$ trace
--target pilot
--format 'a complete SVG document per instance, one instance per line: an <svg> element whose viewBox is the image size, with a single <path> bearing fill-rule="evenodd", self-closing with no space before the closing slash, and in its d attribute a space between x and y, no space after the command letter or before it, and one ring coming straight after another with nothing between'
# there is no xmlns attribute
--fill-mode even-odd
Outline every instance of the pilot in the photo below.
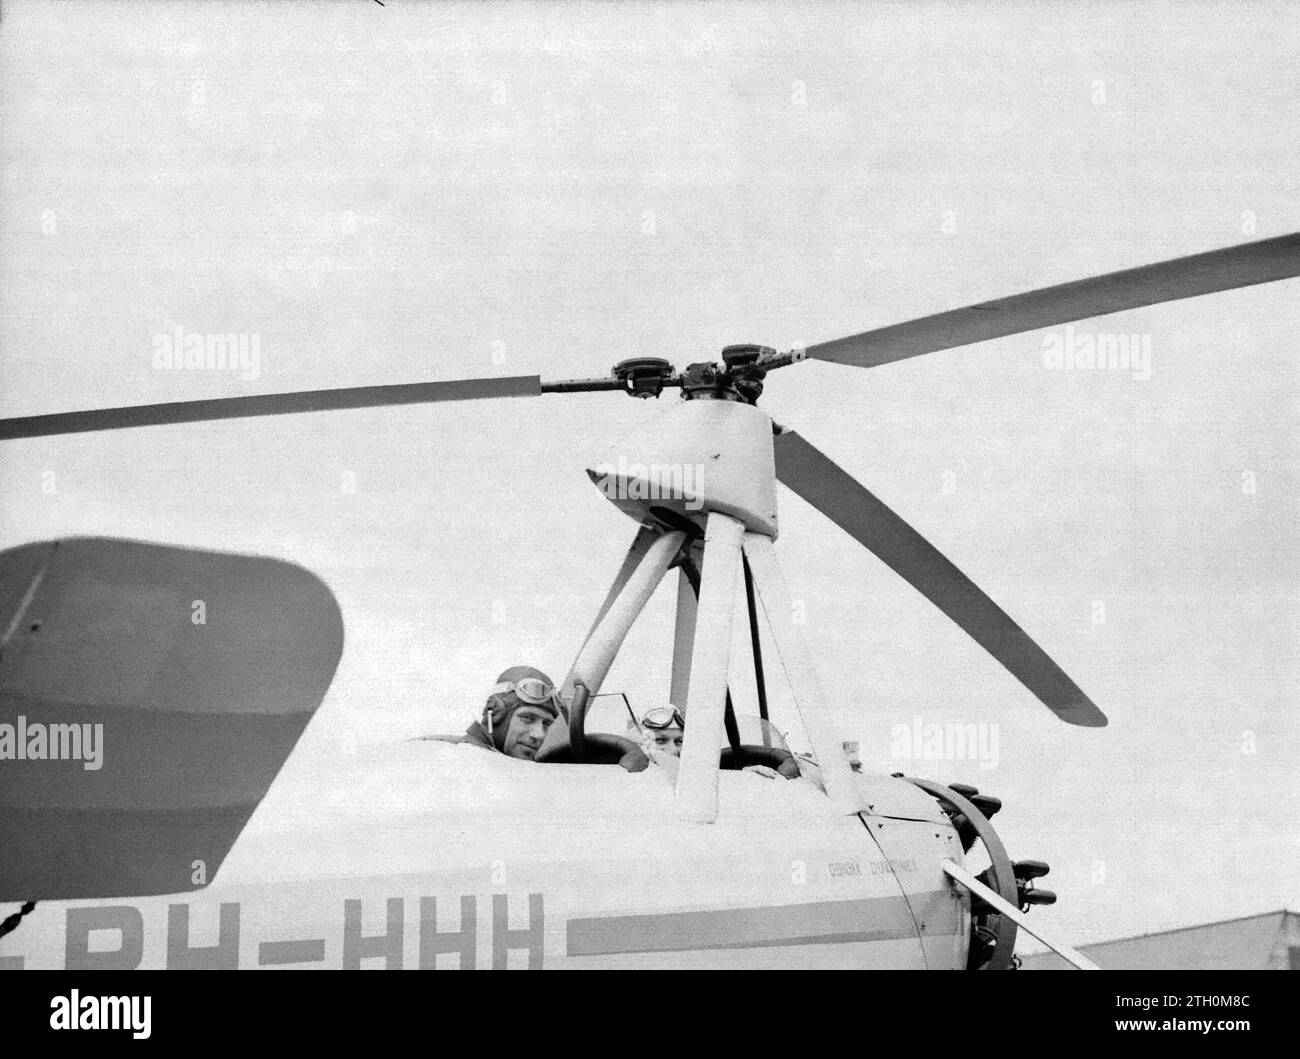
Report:
<svg viewBox="0 0 1300 1059"><path fill-rule="evenodd" d="M560 700L553 681L541 670L528 666L514 666L500 674L486 701L481 719L470 725L460 742L499 752L513 758L534 761L550 726L559 714Z"/></svg>

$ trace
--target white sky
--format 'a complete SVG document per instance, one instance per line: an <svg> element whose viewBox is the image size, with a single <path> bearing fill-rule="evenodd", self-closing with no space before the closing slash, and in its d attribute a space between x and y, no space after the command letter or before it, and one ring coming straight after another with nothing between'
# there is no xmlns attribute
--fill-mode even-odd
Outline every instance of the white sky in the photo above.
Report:
<svg viewBox="0 0 1300 1059"><path fill-rule="evenodd" d="M627 355L663 355L681 367L731 342L810 343L994 296L1299 229L1300 13L1284 5L431 5L379 4L6 4L0 31L0 415L498 373L593 376ZM828 452L926 535L1026 628L1112 718L1105 730L1067 728L919 595L798 499L783 491L780 554L845 737L860 739L867 762L980 786L1007 802L996 823L1014 856L1048 859L1062 904L1040 915L1072 943L1300 905L1297 799L1297 290L1293 281L1119 315L1077 328L1151 336L1152 377L1044 370L1040 332L871 370L803 363L771 378L763 407ZM335 687L302 742L301 754L465 725L498 669L526 659L562 677L634 530L587 482L582 466L664 406L607 394L355 412L13 442L0 447L0 547L53 536L103 534L293 558L325 578L342 603L349 639ZM153 336L174 329L261 334L260 376L152 369ZM999 763L888 761L890 727L914 719L999 725ZM607 685L648 706L666 696L668 593L634 634Z"/></svg>

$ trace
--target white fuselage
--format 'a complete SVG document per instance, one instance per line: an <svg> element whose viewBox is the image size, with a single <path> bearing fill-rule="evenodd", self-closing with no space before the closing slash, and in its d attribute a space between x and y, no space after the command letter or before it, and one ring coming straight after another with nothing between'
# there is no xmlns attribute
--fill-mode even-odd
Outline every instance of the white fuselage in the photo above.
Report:
<svg viewBox="0 0 1300 1059"><path fill-rule="evenodd" d="M770 779L748 772L721 773L719 818L707 827L677 819L669 777L657 765L635 775L615 766L536 765L464 745L414 740L364 751L319 767L293 784L294 798L277 782L209 887L168 896L41 903L0 946L0 962L29 967L352 967L958 967L964 965L969 923L965 904L937 867L942 857L961 854L955 836L933 801L903 781L861 778L863 799L876 813L843 815L811 781Z"/></svg>

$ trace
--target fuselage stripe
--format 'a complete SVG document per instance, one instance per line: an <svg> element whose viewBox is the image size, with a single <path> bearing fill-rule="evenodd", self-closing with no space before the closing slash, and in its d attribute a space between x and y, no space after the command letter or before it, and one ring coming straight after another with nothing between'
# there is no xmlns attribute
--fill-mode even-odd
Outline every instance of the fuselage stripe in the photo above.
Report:
<svg viewBox="0 0 1300 1059"><path fill-rule="evenodd" d="M917 935L908 907L901 895L875 898L790 905L569 919L567 926L567 952L569 956L853 943L907 939Z"/></svg>
<svg viewBox="0 0 1300 1059"><path fill-rule="evenodd" d="M311 962L322 962L325 958L325 939L313 939L297 941L269 941L259 943L258 962L261 967Z"/></svg>

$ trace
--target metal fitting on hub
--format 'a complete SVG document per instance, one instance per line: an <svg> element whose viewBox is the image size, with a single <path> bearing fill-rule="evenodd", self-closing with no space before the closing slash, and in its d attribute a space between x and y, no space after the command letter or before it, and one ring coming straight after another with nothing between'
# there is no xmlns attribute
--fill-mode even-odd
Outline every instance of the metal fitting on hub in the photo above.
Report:
<svg viewBox="0 0 1300 1059"><path fill-rule="evenodd" d="M737 344L725 347L722 352L723 363L730 369L740 368L754 363L762 356L775 356L776 352L775 348L754 344Z"/></svg>
<svg viewBox="0 0 1300 1059"><path fill-rule="evenodd" d="M614 377L624 384L627 392L633 396L644 398L659 397L666 382L673 373L672 365L665 359L648 357L625 359L615 365L612 370Z"/></svg>

